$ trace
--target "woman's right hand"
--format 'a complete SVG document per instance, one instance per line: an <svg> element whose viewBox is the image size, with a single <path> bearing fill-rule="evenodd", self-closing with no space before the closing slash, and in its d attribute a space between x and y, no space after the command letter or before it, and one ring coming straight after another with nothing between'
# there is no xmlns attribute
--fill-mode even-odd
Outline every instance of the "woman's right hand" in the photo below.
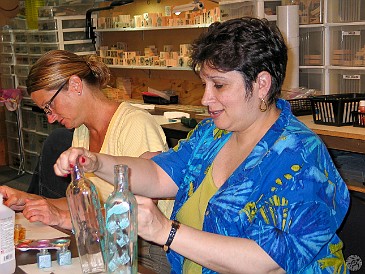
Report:
<svg viewBox="0 0 365 274"><path fill-rule="evenodd" d="M40 197L37 199L33 199L31 200L27 199L23 209L23 213L24 217L28 219L31 222L35 222L39 221L46 225L55 225L65 229L72 229L71 218L69 210L63 210L54 205L55 204L44 198Z"/></svg>
<svg viewBox="0 0 365 274"><path fill-rule="evenodd" d="M27 193L23 191L17 190L7 186L0 186L0 192L3 196L4 200L4 205L8 206L10 208L16 211L20 211L24 209L24 206L27 199L34 199L38 196L31 194Z"/></svg>
<svg viewBox="0 0 365 274"><path fill-rule="evenodd" d="M98 160L95 154L84 148L78 148L72 147L62 153L59 157L54 165L54 170L56 175L66 177L71 171L73 167L76 163L77 158L79 157L79 166L82 166L85 172L94 172L98 170L99 164Z"/></svg>

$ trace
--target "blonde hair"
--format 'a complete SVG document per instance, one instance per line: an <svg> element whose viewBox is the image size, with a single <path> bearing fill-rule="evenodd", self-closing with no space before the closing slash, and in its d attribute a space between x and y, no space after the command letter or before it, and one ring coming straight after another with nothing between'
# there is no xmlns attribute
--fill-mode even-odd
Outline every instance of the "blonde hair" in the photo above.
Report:
<svg viewBox="0 0 365 274"><path fill-rule="evenodd" d="M90 85L98 87L100 89L106 86L110 79L110 72L107 66L99 60L97 56L95 55L80 56L64 50L53 50L46 53L38 59L32 67L30 71L26 82L28 94L41 89L50 90L59 88L64 83L69 80L70 76L76 75Z"/></svg>

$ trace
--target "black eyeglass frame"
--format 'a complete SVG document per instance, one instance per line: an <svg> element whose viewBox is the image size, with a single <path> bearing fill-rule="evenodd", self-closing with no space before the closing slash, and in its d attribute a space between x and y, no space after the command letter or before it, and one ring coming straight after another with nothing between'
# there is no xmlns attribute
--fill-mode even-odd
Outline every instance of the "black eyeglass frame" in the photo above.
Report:
<svg viewBox="0 0 365 274"><path fill-rule="evenodd" d="M43 110L46 115L50 115L52 114L51 105L55 98L60 92L66 84L69 81L67 81L61 85L56 92L51 98L45 105L43 108Z"/></svg>

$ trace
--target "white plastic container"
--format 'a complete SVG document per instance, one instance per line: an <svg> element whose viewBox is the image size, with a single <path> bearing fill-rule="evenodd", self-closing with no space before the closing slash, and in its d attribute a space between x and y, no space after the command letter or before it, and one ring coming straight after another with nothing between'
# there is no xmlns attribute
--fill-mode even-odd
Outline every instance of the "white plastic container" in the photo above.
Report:
<svg viewBox="0 0 365 274"><path fill-rule="evenodd" d="M3 204L3 196L4 195L0 194L0 255L0 274L10 274L15 272L16 264L15 257L14 234L15 212Z"/></svg>

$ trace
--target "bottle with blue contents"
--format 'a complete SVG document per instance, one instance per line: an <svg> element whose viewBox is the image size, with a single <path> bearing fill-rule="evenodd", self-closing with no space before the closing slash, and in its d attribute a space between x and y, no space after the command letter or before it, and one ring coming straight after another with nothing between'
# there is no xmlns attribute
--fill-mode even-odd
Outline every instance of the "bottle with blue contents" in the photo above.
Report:
<svg viewBox="0 0 365 274"><path fill-rule="evenodd" d="M106 261L108 273L129 273L133 274L137 273L137 237L138 233L137 228L137 203L135 198L129 189L129 185L128 174L129 176L128 166L124 165L114 165L114 190L107 200L105 205L106 213Z"/></svg>

